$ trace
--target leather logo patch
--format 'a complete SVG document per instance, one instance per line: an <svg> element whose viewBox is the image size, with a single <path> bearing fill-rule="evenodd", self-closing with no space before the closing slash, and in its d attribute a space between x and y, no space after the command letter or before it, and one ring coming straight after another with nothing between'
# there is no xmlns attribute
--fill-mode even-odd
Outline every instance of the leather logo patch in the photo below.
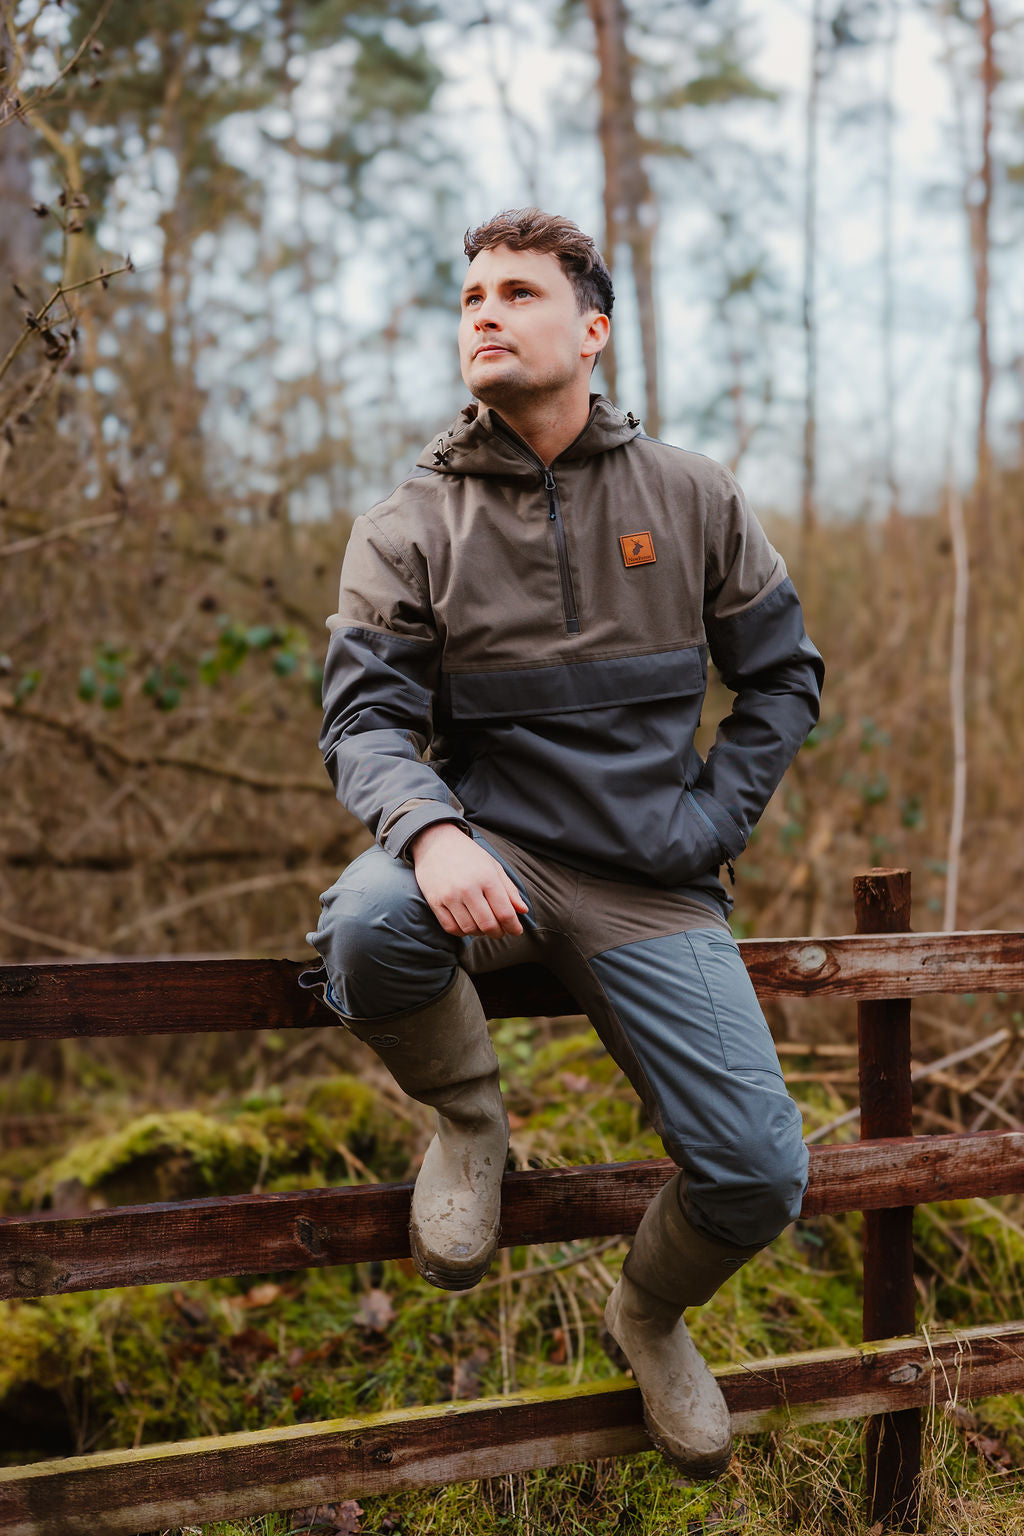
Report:
<svg viewBox="0 0 1024 1536"><path fill-rule="evenodd" d="M622 551L624 562L627 567L656 562L656 557L651 532L642 532L634 534L620 536L619 540Z"/></svg>

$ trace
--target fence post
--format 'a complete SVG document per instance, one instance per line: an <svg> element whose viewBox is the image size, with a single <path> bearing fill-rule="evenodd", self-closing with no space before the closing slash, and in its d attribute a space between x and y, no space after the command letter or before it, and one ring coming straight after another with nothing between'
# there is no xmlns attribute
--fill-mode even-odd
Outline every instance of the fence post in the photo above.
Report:
<svg viewBox="0 0 1024 1536"><path fill-rule="evenodd" d="M861 1139L912 1135L912 1095L910 1053L910 999L859 1002L858 1007L858 1042ZM863 1338L871 1341L915 1332L915 1290L913 1268L912 1206L863 1213ZM870 1417L866 1426L866 1461L870 1523L887 1529L912 1530L917 1529L921 1456L921 1422L918 1408ZM856 933L900 933L910 931L911 879L909 870L874 869L853 878Z"/></svg>

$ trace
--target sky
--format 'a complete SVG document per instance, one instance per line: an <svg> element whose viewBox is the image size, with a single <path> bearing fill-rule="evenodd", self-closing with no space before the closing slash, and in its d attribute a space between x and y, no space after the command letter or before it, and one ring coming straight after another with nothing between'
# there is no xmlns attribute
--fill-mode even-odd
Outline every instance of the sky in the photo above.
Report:
<svg viewBox="0 0 1024 1536"><path fill-rule="evenodd" d="M945 32L935 10L880 1L876 26L898 21L891 76L896 103L894 201L896 460L904 507L928 506L946 474L949 447L959 479L969 483L977 393L969 257L954 127L957 105L945 49L955 40L967 138L977 140L977 93L969 82L969 34ZM461 169L451 178L439 239L457 253L463 230L501 208L533 201L568 215L600 239L602 170L595 130L594 61L585 19L567 42L555 37L546 0L504 0L501 25L455 28L445 0L433 40L447 74L431 127L458 155ZM883 98L886 50L873 46L847 49L825 79L821 122L818 220L819 454L821 503L830 511L879 517L885 513L882 345L882 139L879 116L864 118L864 102ZM739 0L750 70L780 95L780 106L730 106L723 117L689 109L682 129L688 141L721 155L723 122L736 164L754 152L777 161L776 182L763 187L752 224L778 280L775 310L759 345L771 384L772 406L759 414L756 373L750 373L751 414L766 418L740 465L740 476L758 508L788 515L798 507L804 366L799 320L803 242L801 211L810 33L808 0ZM293 346L281 348L276 373L285 380L307 367L310 336L340 371L352 359L377 381L365 392L367 417L395 395L408 419L431 430L454 414L466 397L456 367L455 323L417 317L388 257L393 233L369 228L338 236L337 259L314 298L313 314L295 318ZM657 262L664 438L728 460L734 445L728 422L708 421L705 407L722 380L722 335L714 330L708 275L718 231L694 174L683 162L652 167L659 195ZM1018 445L1024 368L1009 366L1024 354L1024 295L1016 269L1024 199L1013 215L1001 188L993 306L993 351L1000 367L993 402L994 442L1009 455ZM111 249L129 249L142 267L159 262L158 213L173 192L166 163L152 162L128 174L103 229ZM272 156L251 114L226 124L224 144L241 165L264 162L280 229L294 216L293 180L283 156ZM619 404L643 411L635 313L627 273L618 267L615 329L620 368ZM304 80L299 98L313 140L330 123L339 66L352 49L343 41ZM238 252L228 250L209 259L194 301L215 306L235 296ZM998 133L1006 134L1024 105L1022 68L1004 49ZM384 377L369 339L395 305L404 306L403 342ZM424 188L399 184L394 193L422 224L432 217ZM1002 0L1005 21L1024 0Z"/></svg>
<svg viewBox="0 0 1024 1536"><path fill-rule="evenodd" d="M946 474L946 444L952 439L960 478L970 475L976 391L969 254L954 151L954 100L942 29L922 8L900 6L892 69L898 111L894 127L897 472L907 506L926 505ZM869 96L883 96L885 60L882 48L852 49L825 82L820 146L818 323L820 334L819 444L822 500L839 510L881 515L888 500L883 474L881 311L881 132L843 119ZM810 41L809 6L792 0L759 0L745 7L751 65L758 78L782 94L781 111L754 106L745 113L751 140L786 161L785 204L764 235L786 282L788 336L775 339L776 394L796 403L803 392L803 360L797 324L803 254L800 205ZM663 393L668 405L662 434L682 443L691 429L701 387L692 377L706 368L708 306L702 274L687 266L687 250L701 234L703 222L680 177L677 197L662 197L659 237ZM456 118L471 121L479 207L487 211L526 200L530 189L519 157L509 153L508 134L494 90L486 37L470 34L463 52L446 60L451 76L445 103ZM570 92L561 56L541 29L522 29L514 47L502 55L511 99L537 124L539 142L553 135L552 103ZM589 229L600 229L601 166L593 153L537 157L537 189L543 206L558 207ZM799 498L799 460L793 420L788 431L762 434L741 466L742 477L756 483L759 503L792 510ZM623 404L642 395L632 309L625 283L616 310ZM1008 362L1023 350L1024 292L995 298L993 331L997 356ZM1013 424L1022 414L1019 388L1008 378L996 393L997 438L1011 451ZM713 433L707 442L684 442L716 456L729 455L730 439Z"/></svg>

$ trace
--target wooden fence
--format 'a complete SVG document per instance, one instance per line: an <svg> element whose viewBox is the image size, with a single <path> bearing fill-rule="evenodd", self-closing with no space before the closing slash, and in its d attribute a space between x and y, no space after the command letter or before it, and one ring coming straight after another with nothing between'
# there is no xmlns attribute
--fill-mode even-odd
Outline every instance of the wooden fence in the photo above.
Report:
<svg viewBox="0 0 1024 1536"><path fill-rule="evenodd" d="M868 1417L869 1518L888 1527L915 1527L922 1407L1024 1389L1024 1321L915 1336L910 1218L915 1203L1024 1192L1024 1130L914 1137L910 1133L910 999L930 993L1024 992L1024 933L911 934L908 873L874 870L854 880L858 933L848 937L743 941L742 953L760 997L850 997L858 1000L861 1142L813 1147L803 1215L864 1210L864 1343L727 1366L717 1373L739 1432L848 1417ZM117 1536L646 1450L638 1390L623 1380L65 1458L0 1470L0 1529L8 1536ZM0 1297L20 1297L408 1256L408 1184L236 1196L110 1209L70 1220L38 1216L0 1218ZM308 1027L324 1022L319 1005L294 983L299 966L288 961L167 961L0 966L0 1040ZM511 1173L503 1186L502 1242L505 1246L631 1233L673 1165L660 1161ZM577 1012L577 1003L541 970L524 967L478 979L488 1016Z"/></svg>

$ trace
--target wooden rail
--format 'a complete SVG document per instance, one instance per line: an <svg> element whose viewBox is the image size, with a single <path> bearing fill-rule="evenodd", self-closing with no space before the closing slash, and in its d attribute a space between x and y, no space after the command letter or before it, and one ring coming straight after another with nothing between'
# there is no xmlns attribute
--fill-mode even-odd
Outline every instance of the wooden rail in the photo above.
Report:
<svg viewBox="0 0 1024 1536"><path fill-rule="evenodd" d="M176 959L82 963L51 962L0 967L0 1040L303 1028L334 1021L313 996L295 985L303 963L270 960ZM929 995L1024 991L1024 945L1019 934L1000 932L880 935L740 941L741 952L761 1000L787 996L875 999ZM578 1002L548 973L538 966L521 966L474 979L489 1017L528 1015L558 1016L580 1012Z"/></svg>
<svg viewBox="0 0 1024 1536"><path fill-rule="evenodd" d="M230 1196L115 1208L73 1218L13 1217L0 1219L0 1298L20 1297L408 1257L409 1183ZM1024 1132L1009 1131L884 1140L810 1148L810 1179L801 1214L811 1216L982 1196L1024 1193ZM675 1167L667 1160L517 1172L504 1177L501 1246L632 1234L649 1202Z"/></svg>
<svg viewBox="0 0 1024 1536"><path fill-rule="evenodd" d="M629 1381L512 1394L492 1399L190 1440L38 1463L22 1468L0 1469L0 1530L11 1536L115 1536L327 1502L400 1491L588 1459L634 1453L651 1448L642 1424L639 1392ZM946 1403L1019 1390L1024 1386L1024 1323L809 1352L730 1365L716 1371L737 1429L742 1432Z"/></svg>
<svg viewBox="0 0 1024 1536"><path fill-rule="evenodd" d="M6 1536L66 1536L126 1533L440 1483L647 1449L636 1388L621 1381L149 1447L0 1470L0 1528ZM1024 991L1024 933L921 934L867 931L848 937L744 941L740 947L759 996L851 997L859 1004L862 1142L813 1148L803 1216L858 1209L870 1213L865 1261L865 1338L896 1313L913 1328L913 1281L908 1262L910 1207L927 1201L1024 1193L1024 1130L913 1138L909 1133L909 998L926 994ZM69 1220L38 1216L0 1219L0 1297L19 1297L407 1256L409 1184L225 1197L112 1209ZM921 1405L1024 1389L1024 1322L919 1338L913 1336L722 1367L718 1373L737 1428L870 1415L868 1482L871 1517L885 1528L912 1526L916 1519L915 1441ZM300 966L290 961L178 960L0 966L0 1040L311 1027L337 1021L295 983ZM664 1161L510 1173L503 1184L503 1242L509 1245L630 1233L673 1167ZM476 979L489 1017L579 1012L575 1000L543 969L523 967ZM875 871L860 881L858 927L907 926L910 894L902 872ZM886 1248L890 1231L898 1236L902 1263L893 1267Z"/></svg>

